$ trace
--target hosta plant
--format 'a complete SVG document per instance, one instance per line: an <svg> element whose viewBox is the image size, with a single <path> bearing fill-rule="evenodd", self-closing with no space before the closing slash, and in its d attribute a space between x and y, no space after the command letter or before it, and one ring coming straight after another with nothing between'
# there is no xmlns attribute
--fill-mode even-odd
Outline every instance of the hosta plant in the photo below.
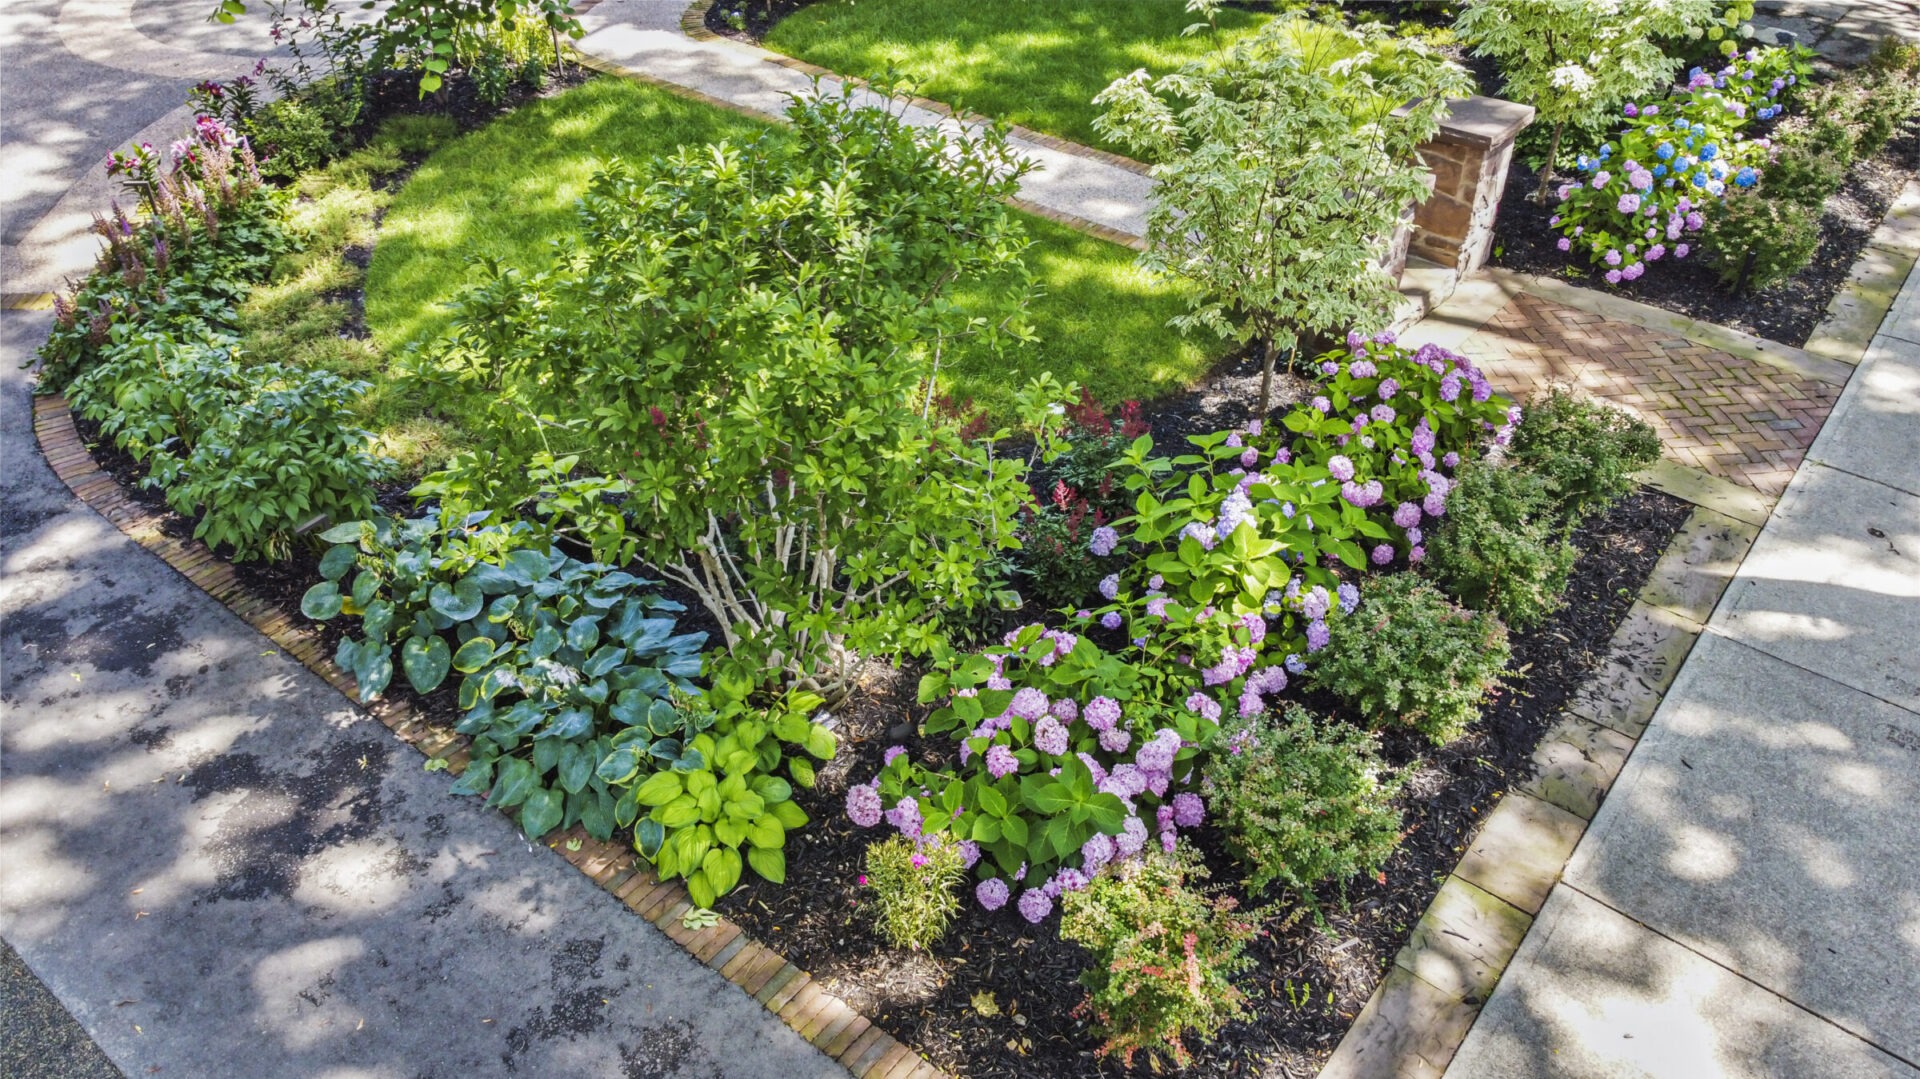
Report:
<svg viewBox="0 0 1920 1079"><path fill-rule="evenodd" d="M617 736L596 774L620 790L614 817L621 827L633 824L635 849L663 879L684 878L693 903L704 908L736 887L747 868L771 883L784 883L786 871L785 836L806 823L809 817L792 799L794 784L809 788L816 778L811 759L830 760L837 748L833 733L813 720L822 699L802 691L789 691L767 706L753 703L765 673L734 670L715 670L709 694L681 701L685 725L677 732L680 756L668 764L641 744L642 735Z"/></svg>
<svg viewBox="0 0 1920 1079"><path fill-rule="evenodd" d="M336 526L321 535L334 544L320 562L323 579L303 596L302 611L313 618L358 617L358 634L342 638L335 659L356 678L363 700L381 695L398 671L417 692L429 693L458 676L459 732L471 736L471 759L454 792L488 795L490 804L516 810L529 837L578 822L596 837L608 838L616 826L616 798L603 761L622 745L664 768L702 768L674 694L695 694L705 633L676 634L678 605L648 590L645 579L565 556L525 523L490 524L485 510L461 518L426 517L402 521L384 517Z"/></svg>

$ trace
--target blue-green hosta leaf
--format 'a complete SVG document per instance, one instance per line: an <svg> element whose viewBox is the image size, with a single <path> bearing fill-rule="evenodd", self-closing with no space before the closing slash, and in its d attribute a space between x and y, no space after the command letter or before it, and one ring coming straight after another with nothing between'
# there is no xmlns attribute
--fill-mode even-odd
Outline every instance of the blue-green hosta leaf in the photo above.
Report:
<svg viewBox="0 0 1920 1079"><path fill-rule="evenodd" d="M592 837L602 840L610 839L615 826L613 811L614 799L607 791L588 789L569 795L569 813L577 815L580 824ZM578 810L573 808L577 800Z"/></svg>
<svg viewBox="0 0 1920 1079"><path fill-rule="evenodd" d="M393 672L390 650L385 644L367 641L357 652L353 672L356 678L359 694L363 701L374 699L382 693L390 682Z"/></svg>
<svg viewBox="0 0 1920 1079"><path fill-rule="evenodd" d="M478 671L493 658L496 648L495 644L490 638L475 636L465 643L451 656L451 664L455 670L470 674Z"/></svg>
<svg viewBox="0 0 1920 1079"><path fill-rule="evenodd" d="M472 581L487 595L499 595L516 591L522 586L512 574L496 566L484 562L474 566L467 574L465 579Z"/></svg>
<svg viewBox="0 0 1920 1079"><path fill-rule="evenodd" d="M581 664L581 670L588 678L600 679L605 677L626 661L628 654L625 648L616 644L607 644L600 647Z"/></svg>
<svg viewBox="0 0 1920 1079"><path fill-rule="evenodd" d="M338 582L357 562L359 552L353 545L343 544L330 548L320 561L318 569L324 579L331 582Z"/></svg>
<svg viewBox="0 0 1920 1079"><path fill-rule="evenodd" d="M597 766L596 773L602 780L617 785L629 783L636 777L644 756L644 747L630 743L615 748Z"/></svg>
<svg viewBox="0 0 1920 1079"><path fill-rule="evenodd" d="M528 794L518 818L523 832L527 838L535 840L559 826L564 814L565 803L563 792L550 788L538 788Z"/></svg>
<svg viewBox="0 0 1920 1079"><path fill-rule="evenodd" d="M561 743L560 759L556 772L556 779L560 786L570 793L578 793L587 788L594 771L594 759L592 753L578 745L571 743Z"/></svg>
<svg viewBox="0 0 1920 1079"><path fill-rule="evenodd" d="M584 655L593 649L600 637L599 616L584 616L571 623L566 630L565 638L567 646Z"/></svg>
<svg viewBox="0 0 1920 1079"><path fill-rule="evenodd" d="M479 615L485 603L479 585L469 578L463 578L450 586L444 582L434 583L429 595L429 604L436 611L448 618L458 622L469 620Z"/></svg>
<svg viewBox="0 0 1920 1079"><path fill-rule="evenodd" d="M587 737L592 733L593 717L591 712L584 709L570 708L561 711L555 715L550 725L539 737L546 738L555 738L569 741Z"/></svg>
<svg viewBox="0 0 1920 1079"><path fill-rule="evenodd" d="M332 544L354 544L360 540L362 532L361 522L344 522L332 526L318 535L320 541Z"/></svg>
<svg viewBox="0 0 1920 1079"><path fill-rule="evenodd" d="M486 604L486 617L490 623L503 623L515 617L520 611L522 597L510 594L497 596Z"/></svg>
<svg viewBox="0 0 1920 1079"><path fill-rule="evenodd" d="M669 701L655 698L649 705L647 724L650 731L659 737L674 734L681 729L682 717Z"/></svg>
<svg viewBox="0 0 1920 1079"><path fill-rule="evenodd" d="M532 637L526 647L527 653L534 659L549 657L561 646L562 640L559 630L550 624L542 624L537 626Z"/></svg>
<svg viewBox="0 0 1920 1079"><path fill-rule="evenodd" d="M411 637L403 645L401 651L403 668L408 680L415 690L423 694L433 691L443 682L450 669L451 653L445 639L436 635L427 638Z"/></svg>
<svg viewBox="0 0 1920 1079"><path fill-rule="evenodd" d="M497 769L497 777L488 804L495 807L510 808L524 802L533 791L539 788L539 775L528 761L515 757L508 757L501 760Z"/></svg>
<svg viewBox="0 0 1920 1079"><path fill-rule="evenodd" d="M546 556L538 552L523 549L510 552L505 559L503 569L522 587L532 586L535 582L546 579L551 572L552 564Z"/></svg>
<svg viewBox="0 0 1920 1079"><path fill-rule="evenodd" d="M658 822L651 819L640 820L634 827L635 847L637 852L650 861L657 856L665 840L665 827Z"/></svg>
<svg viewBox="0 0 1920 1079"><path fill-rule="evenodd" d="M300 606L302 612L306 617L319 621L326 621L340 614L343 608L343 599L336 584L331 581L324 581L314 585L303 595Z"/></svg>
<svg viewBox="0 0 1920 1079"><path fill-rule="evenodd" d="M377 575L367 570L362 570L355 578L351 588L351 598L357 608L363 609L371 602L378 590L381 580Z"/></svg>
<svg viewBox="0 0 1920 1079"><path fill-rule="evenodd" d="M639 690L628 689L621 691L616 697L609 711L615 720L630 727L639 727L646 723L649 708L653 701L651 696Z"/></svg>
<svg viewBox="0 0 1920 1079"><path fill-rule="evenodd" d="M461 775L449 788L449 792L456 795L485 795L492 787L495 762L489 759L476 759L470 761Z"/></svg>

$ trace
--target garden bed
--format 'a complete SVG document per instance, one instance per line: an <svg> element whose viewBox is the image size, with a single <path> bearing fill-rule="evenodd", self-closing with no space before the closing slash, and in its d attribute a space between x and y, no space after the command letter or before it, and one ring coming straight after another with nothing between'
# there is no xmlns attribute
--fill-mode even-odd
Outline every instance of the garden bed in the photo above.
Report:
<svg viewBox="0 0 1920 1079"><path fill-rule="evenodd" d="M1827 200L1820 223L1821 241L1811 263L1791 280L1749 296L1734 295L1706 262L1667 262L1632 282L1609 286L1602 277L1606 266L1589 267L1554 248L1561 232L1547 226L1555 204L1542 207L1532 201L1539 174L1516 165L1510 173L1499 211L1492 264L1506 269L1564 280L1797 347L1805 344L1826 314L1828 305L1846 284L1850 270L1906 183L1920 175L1920 132L1911 132L1890 142L1878 156L1854 166L1841 192Z"/></svg>
<svg viewBox="0 0 1920 1079"><path fill-rule="evenodd" d="M1466 736L1436 751L1419 736L1400 731L1383 740L1393 764L1418 764L1404 800L1406 838L1379 878L1352 882L1342 911L1338 891L1328 890L1325 928L1308 918L1260 939L1249 950L1259 963L1245 983L1256 1019L1232 1025L1197 1053L1190 1075L1312 1077L1339 1041L1454 864L1469 833L1503 793L1528 776L1528 758L1561 707L1595 669L1634 596L1692 507L1670 496L1644 489L1584 526L1574 540L1582 552L1563 608L1544 623L1512 637L1514 655L1503 690ZM1117 1062L1097 1061L1087 1026L1071 1014L1084 995L1077 980L1086 953L1058 937L1058 918L1030 927L1006 911L990 914L967 901L951 933L929 954L893 950L875 934L861 904L862 858L874 835L850 824L842 808L847 784L875 773L897 727L928 714L913 698L917 671L894 671L870 666L862 692L838 713L842 749L813 790L798 797L815 822L791 840L800 850L783 887L753 880L716 908L953 1074L975 1077L1090 1076L1123 1073ZM1217 881L1236 881L1235 864L1210 827L1197 836ZM915 756L951 744L938 739L907 741ZM1308 707L1337 717L1342 713L1331 699L1307 699Z"/></svg>

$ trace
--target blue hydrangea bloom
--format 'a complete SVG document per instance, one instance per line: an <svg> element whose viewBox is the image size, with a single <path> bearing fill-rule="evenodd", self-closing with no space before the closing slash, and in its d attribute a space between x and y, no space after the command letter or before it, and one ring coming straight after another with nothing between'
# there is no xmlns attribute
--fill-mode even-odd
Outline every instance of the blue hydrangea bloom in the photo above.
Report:
<svg viewBox="0 0 1920 1079"><path fill-rule="evenodd" d="M1737 186L1745 188L1754 186L1758 179L1758 173L1751 167L1743 167L1735 176L1734 181Z"/></svg>
<svg viewBox="0 0 1920 1079"><path fill-rule="evenodd" d="M1710 161L1717 157L1720 152L1716 144L1708 143L1701 149L1700 154L1701 159L1705 161Z"/></svg>
<svg viewBox="0 0 1920 1079"><path fill-rule="evenodd" d="M1691 126L1691 134L1697 137L1703 136L1707 133L1704 124L1696 123Z"/></svg>
<svg viewBox="0 0 1920 1079"><path fill-rule="evenodd" d="M1675 153L1675 149L1670 142L1663 142L1656 147L1655 154L1660 160L1665 161L1671 159Z"/></svg>
<svg viewBox="0 0 1920 1079"><path fill-rule="evenodd" d="M1650 171L1656 178L1665 176L1668 170L1666 166L1664 164L1654 166Z"/></svg>
<svg viewBox="0 0 1920 1079"><path fill-rule="evenodd" d="M1705 188L1707 181L1707 175L1703 172L1697 172L1692 175L1692 185L1697 188Z"/></svg>

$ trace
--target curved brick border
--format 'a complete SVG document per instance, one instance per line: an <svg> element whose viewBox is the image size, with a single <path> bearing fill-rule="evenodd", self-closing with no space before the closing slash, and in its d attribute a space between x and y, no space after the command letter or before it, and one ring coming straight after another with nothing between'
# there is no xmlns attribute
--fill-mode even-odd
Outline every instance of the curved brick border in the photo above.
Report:
<svg viewBox="0 0 1920 1079"><path fill-rule="evenodd" d="M680 880L662 882L621 843L593 839L577 826L548 836L545 845L683 948L774 1013L790 1028L847 1068L856 1079L945 1079L945 1074L813 980L811 976L725 919L705 929L687 929L680 919L693 906ZM352 676L334 663L307 620L247 591L231 565L198 541L173 538L162 532L163 516L131 497L111 475L99 468L78 433L65 397L50 394L33 399L34 437L51 468L75 496L265 636L426 756L447 762L447 771L458 775L468 761L467 738L432 724L411 706L391 701L360 702ZM6 309L50 307L51 296L6 295Z"/></svg>

